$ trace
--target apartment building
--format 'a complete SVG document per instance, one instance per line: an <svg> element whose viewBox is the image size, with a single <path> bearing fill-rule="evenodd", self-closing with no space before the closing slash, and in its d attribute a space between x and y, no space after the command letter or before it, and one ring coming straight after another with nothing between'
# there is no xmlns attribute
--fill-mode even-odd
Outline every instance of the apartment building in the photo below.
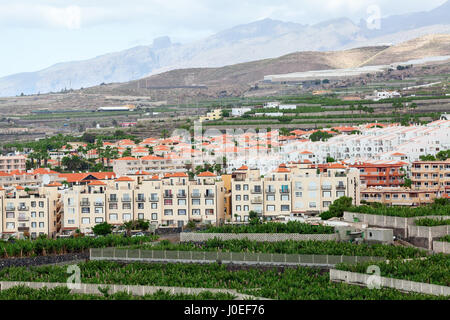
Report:
<svg viewBox="0 0 450 320"><path fill-rule="evenodd" d="M200 174L191 181L186 173L170 173L160 177L141 172L141 174L133 177L124 176L110 181L92 181L85 185L75 185L63 194L63 199L65 211L62 228L64 234L79 228L83 232L91 232L93 227L98 223L107 222L114 225L120 225L127 221L141 219L147 220L158 226L182 227L192 220L196 222L207 224L217 224L224 221L225 213L224 202L225 190L223 181L215 175L208 172Z"/></svg>
<svg viewBox="0 0 450 320"><path fill-rule="evenodd" d="M26 170L26 157L23 155L9 155L5 156L0 156L0 172L4 172L8 173L15 170L24 171Z"/></svg>
<svg viewBox="0 0 450 320"><path fill-rule="evenodd" d="M145 171L153 175L162 175L166 173L185 172L187 171L184 161L181 159L171 158L167 157L167 158L162 157L153 155L149 155L141 158L127 157L120 158L113 161L113 170L116 175L120 176L124 176L128 175L133 174L138 171Z"/></svg>
<svg viewBox="0 0 450 320"><path fill-rule="evenodd" d="M445 161L418 161L413 163L411 169L411 178L412 184L411 188L415 190L424 190L429 191L435 194L434 197L441 197L448 194L450 190L450 158ZM428 196L431 198L431 194Z"/></svg>
<svg viewBox="0 0 450 320"><path fill-rule="evenodd" d="M39 168L34 170L23 171L15 170L8 173L4 172L0 172L0 186L6 188L16 186L33 186L42 185L44 181L44 178L46 175L49 182L60 182L64 180L59 177L59 173L55 171L51 170L47 168Z"/></svg>
<svg viewBox="0 0 450 320"><path fill-rule="evenodd" d="M360 203L360 194L359 171L342 165L319 168L309 164L301 163L292 163L287 166L283 164L267 175L261 177L259 169L250 169L244 165L232 174L232 220L236 222L248 221L250 211L254 211L268 220L273 220L279 217L306 214L318 214L327 210L330 205L337 199L344 196L352 197L356 205Z"/></svg>
<svg viewBox="0 0 450 320"><path fill-rule="evenodd" d="M63 211L58 189L62 185L58 183L53 183L41 188L26 189L22 187L18 187L6 189L0 188L0 232L3 237L10 235L21 237L26 235L35 238L43 234L54 237L58 231L58 227Z"/></svg>
<svg viewBox="0 0 450 320"><path fill-rule="evenodd" d="M413 189L401 187L371 187L361 189L361 200L370 203L379 203L392 206L416 206L425 205L433 202L436 198L438 194L438 188L420 189Z"/></svg>
<svg viewBox="0 0 450 320"><path fill-rule="evenodd" d="M400 161L399 162L395 161L390 162L380 161L374 161L372 162L358 162L354 164L350 165L350 167L358 169L360 172L361 185L368 187L400 187L404 182L404 175L406 174L406 170L403 168L408 164Z"/></svg>

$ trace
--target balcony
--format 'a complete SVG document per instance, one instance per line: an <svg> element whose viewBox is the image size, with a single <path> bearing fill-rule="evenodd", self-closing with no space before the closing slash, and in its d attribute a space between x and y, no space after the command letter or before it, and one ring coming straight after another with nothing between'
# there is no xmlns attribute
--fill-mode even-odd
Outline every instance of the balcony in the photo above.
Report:
<svg viewBox="0 0 450 320"><path fill-rule="evenodd" d="M344 185L338 184L337 186L336 184L336 189L339 190L345 190L346 188L346 186Z"/></svg>
<svg viewBox="0 0 450 320"><path fill-rule="evenodd" d="M6 211L15 211L15 206L7 206L6 209Z"/></svg>
<svg viewBox="0 0 450 320"><path fill-rule="evenodd" d="M88 201L81 201L80 204L80 206L90 206L90 202Z"/></svg>
<svg viewBox="0 0 450 320"><path fill-rule="evenodd" d="M186 198L186 193L178 193L177 196L177 198Z"/></svg>
<svg viewBox="0 0 450 320"><path fill-rule="evenodd" d="M266 189L265 193L266 192L268 194L275 194L276 193L275 189Z"/></svg>
<svg viewBox="0 0 450 320"><path fill-rule="evenodd" d="M159 201L159 197L150 197L150 202L158 202Z"/></svg>
<svg viewBox="0 0 450 320"><path fill-rule="evenodd" d="M332 186L330 185L322 185L322 190L332 190Z"/></svg>
<svg viewBox="0 0 450 320"><path fill-rule="evenodd" d="M18 206L17 209L19 211L28 211L29 209L29 207L27 206Z"/></svg>
<svg viewBox="0 0 450 320"><path fill-rule="evenodd" d="M122 198L122 200L120 201L127 203L131 202L132 201L131 198Z"/></svg>
<svg viewBox="0 0 450 320"><path fill-rule="evenodd" d="M251 194L262 194L262 190L261 189L257 190L253 189L252 191L251 189Z"/></svg>
<svg viewBox="0 0 450 320"><path fill-rule="evenodd" d="M261 204L263 203L263 199L259 197L257 198L255 198L251 200L251 204Z"/></svg>
<svg viewBox="0 0 450 320"><path fill-rule="evenodd" d="M286 194L290 193L290 189L288 188L284 188L283 190L283 188L279 190L281 194Z"/></svg>
<svg viewBox="0 0 450 320"><path fill-rule="evenodd" d="M104 206L104 202L102 201L95 201L94 204L94 206Z"/></svg>
<svg viewBox="0 0 450 320"><path fill-rule="evenodd" d="M114 203L118 202L118 199L116 198L109 198L108 201Z"/></svg>
<svg viewBox="0 0 450 320"><path fill-rule="evenodd" d="M192 193L191 196L193 198L201 198L201 194L199 193Z"/></svg>
<svg viewBox="0 0 450 320"><path fill-rule="evenodd" d="M173 198L173 194L171 194L165 193L164 196L164 198Z"/></svg>
<svg viewBox="0 0 450 320"><path fill-rule="evenodd" d="M206 198L214 198L215 196L215 194L213 193L205 193L204 196Z"/></svg>
<svg viewBox="0 0 450 320"><path fill-rule="evenodd" d="M145 202L146 201L145 196L140 196L136 197L136 202Z"/></svg>
<svg viewBox="0 0 450 320"><path fill-rule="evenodd" d="M29 221L29 218L25 215L19 215L18 217L18 221Z"/></svg>

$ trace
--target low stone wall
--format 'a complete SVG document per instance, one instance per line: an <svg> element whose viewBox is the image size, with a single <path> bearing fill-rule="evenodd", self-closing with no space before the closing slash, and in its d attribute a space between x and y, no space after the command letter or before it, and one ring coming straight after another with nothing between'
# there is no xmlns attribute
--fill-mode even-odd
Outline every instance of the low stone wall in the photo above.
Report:
<svg viewBox="0 0 450 320"><path fill-rule="evenodd" d="M89 258L89 251L79 253L73 253L58 255L39 256L33 257L12 258L8 258L0 259L0 270L7 267L19 267L26 266L24 267L32 266L47 265L51 264L76 263L81 260L85 260Z"/></svg>
<svg viewBox="0 0 450 320"><path fill-rule="evenodd" d="M217 238L221 240L242 240L247 239L252 241L265 242L275 242L291 240L296 241L304 241L308 240L319 241L335 241L339 240L339 236L337 233L331 234L292 234L276 233L272 234L266 233L242 233L238 234L232 233L198 233L182 232L180 235L180 242L203 242L212 239Z"/></svg>
<svg viewBox="0 0 450 320"><path fill-rule="evenodd" d="M267 265L295 265L316 266L331 267L341 263L355 264L361 262L374 261L384 261L387 259L380 257L346 256L324 255L281 254L261 253L227 252L178 251L146 250L141 250L137 249L133 250L127 249L105 248L103 249L100 248L96 249L90 249L90 260L105 260L125 262L153 262L176 263L214 263L219 262L227 264Z"/></svg>
<svg viewBox="0 0 450 320"><path fill-rule="evenodd" d="M433 241L433 251L436 253L441 253L450 254L450 242L438 241Z"/></svg>
<svg viewBox="0 0 450 320"><path fill-rule="evenodd" d="M102 295L98 288L109 288L108 294L114 294L120 292L126 292L135 296L143 296L149 294L154 294L161 290L173 294L199 294L203 292L224 293L233 294L237 300L251 299L254 300L269 300L262 298L256 297L239 293L235 290L229 289L199 288L168 287L164 286L149 286L127 285L105 284L87 284L83 283L77 285L73 284L70 288L72 293ZM35 289L40 289L46 287L50 289L58 287L68 287L67 283L35 282L5 281L0 281L0 290L6 290L18 286L26 286Z"/></svg>
<svg viewBox="0 0 450 320"><path fill-rule="evenodd" d="M182 230L182 228L176 228L160 227L155 230L155 234L157 235L174 234L180 233Z"/></svg>
<svg viewBox="0 0 450 320"><path fill-rule="evenodd" d="M425 283L416 282L405 280L384 277L380 277L380 282L381 287L391 288L407 292L414 292L418 293L434 295L439 296L450 296L450 287L444 286ZM339 270L331 269L330 272L330 281L337 282L344 282L350 284L358 285L367 287L370 280L372 280L373 275L358 273L351 272Z"/></svg>

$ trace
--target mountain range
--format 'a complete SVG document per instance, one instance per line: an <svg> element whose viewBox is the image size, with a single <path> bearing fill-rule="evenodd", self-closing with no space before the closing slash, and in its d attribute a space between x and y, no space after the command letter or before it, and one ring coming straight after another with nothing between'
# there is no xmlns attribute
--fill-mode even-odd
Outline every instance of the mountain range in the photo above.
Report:
<svg viewBox="0 0 450 320"><path fill-rule="evenodd" d="M176 69L191 68L215 68L252 61L273 58L300 51L333 51L366 46L379 46L386 43L395 44L429 34L450 34L450 1L430 11L393 16L381 19L380 29L370 29L362 19L358 24L346 18L332 20L310 25L266 19L234 27L201 40L185 44L174 43L167 37L156 38L151 45L134 47L130 49L100 56L88 60L59 63L40 71L16 74L0 78L0 96L9 96L60 91L65 88L76 89L107 83L125 82L142 78Z"/></svg>

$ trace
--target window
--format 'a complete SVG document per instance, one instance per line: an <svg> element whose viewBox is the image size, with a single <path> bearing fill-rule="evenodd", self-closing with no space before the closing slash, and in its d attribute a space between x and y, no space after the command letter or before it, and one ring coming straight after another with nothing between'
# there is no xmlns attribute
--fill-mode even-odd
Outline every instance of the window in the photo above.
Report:
<svg viewBox="0 0 450 320"><path fill-rule="evenodd" d="M241 201L241 195L236 195L235 197L236 201Z"/></svg>
<svg viewBox="0 0 450 320"><path fill-rule="evenodd" d="M157 213L152 213L152 220L157 220Z"/></svg>
<svg viewBox="0 0 450 320"><path fill-rule="evenodd" d="M39 212L39 217L42 218L44 217L44 212Z"/></svg>
<svg viewBox="0 0 450 320"><path fill-rule="evenodd" d="M7 222L6 225L6 229L10 230L15 229L15 223L13 222Z"/></svg>
<svg viewBox="0 0 450 320"><path fill-rule="evenodd" d="M85 214L89 214L90 212L90 207L82 207L81 210L82 208L82 213Z"/></svg>
<svg viewBox="0 0 450 320"><path fill-rule="evenodd" d="M212 199L205 199L205 205L214 205L214 200Z"/></svg>
<svg viewBox="0 0 450 320"><path fill-rule="evenodd" d="M236 206L236 211L241 211L241 206L239 205Z"/></svg>
<svg viewBox="0 0 450 320"><path fill-rule="evenodd" d="M302 197L302 192L295 192L295 197Z"/></svg>
<svg viewBox="0 0 450 320"><path fill-rule="evenodd" d="M31 212L31 216L32 218L36 218L36 212ZM70 208L73 209L74 211L74 208Z"/></svg>
<svg viewBox="0 0 450 320"><path fill-rule="evenodd" d="M66 199L68 200L68 206L73 206L74 204L74 198L70 198Z"/></svg>
<svg viewBox="0 0 450 320"><path fill-rule="evenodd" d="M82 224L90 224L90 218L82 218Z"/></svg>
<svg viewBox="0 0 450 320"><path fill-rule="evenodd" d="M248 184L244 184L243 186L243 190L249 190L249 185Z"/></svg>
<svg viewBox="0 0 450 320"><path fill-rule="evenodd" d="M178 215L186 215L186 209L178 209Z"/></svg>
<svg viewBox="0 0 450 320"><path fill-rule="evenodd" d="M122 205L122 209L125 210L131 210L131 203L123 203Z"/></svg>
<svg viewBox="0 0 450 320"><path fill-rule="evenodd" d="M186 199L178 199L178 205L182 205L185 206L186 204Z"/></svg>
<svg viewBox="0 0 450 320"><path fill-rule="evenodd" d="M323 197L328 198L332 197L331 196L331 191L323 191Z"/></svg>
<svg viewBox="0 0 450 320"><path fill-rule="evenodd" d="M247 215L245 216L244 217L244 221L247 222L249 221L249 216Z"/></svg>
<svg viewBox="0 0 450 320"><path fill-rule="evenodd" d="M316 202L310 202L309 205L310 208L316 208Z"/></svg>
<svg viewBox="0 0 450 320"><path fill-rule="evenodd" d="M302 182L297 181L296 183L295 181L295 189L298 190L302 190Z"/></svg>
<svg viewBox="0 0 450 320"><path fill-rule="evenodd" d="M44 206L44 202L43 201L39 201L39 207L43 208Z"/></svg>
<svg viewBox="0 0 450 320"><path fill-rule="evenodd" d="M248 195L244 195L243 198L244 201L248 201L249 200L249 196Z"/></svg>
<svg viewBox="0 0 450 320"><path fill-rule="evenodd" d="M345 191L338 191L337 190L336 195L338 198L346 196L345 195Z"/></svg>
<svg viewBox="0 0 450 320"><path fill-rule="evenodd" d="M323 203L323 207L326 208L328 208L331 204L331 202L329 201L324 201Z"/></svg>
<svg viewBox="0 0 450 320"><path fill-rule="evenodd" d="M275 201L275 195L267 195L266 198L267 201Z"/></svg>
<svg viewBox="0 0 450 320"><path fill-rule="evenodd" d="M31 203L31 207L36 207L36 201L32 201Z"/></svg>
<svg viewBox="0 0 450 320"><path fill-rule="evenodd" d="M112 221L117 221L118 219L118 215L116 214L110 214L109 216L109 220Z"/></svg>
<svg viewBox="0 0 450 320"><path fill-rule="evenodd" d="M192 205L200 205L200 199L192 199Z"/></svg>
<svg viewBox="0 0 450 320"><path fill-rule="evenodd" d="M214 215L214 210L212 209L206 209L205 212L206 215Z"/></svg>
<svg viewBox="0 0 450 320"><path fill-rule="evenodd" d="M138 208L139 210L143 210L144 208L144 203L138 203Z"/></svg>
<svg viewBox="0 0 450 320"><path fill-rule="evenodd" d="M242 190L241 189L241 185L240 184L236 184L235 186L235 190L238 191Z"/></svg>
<svg viewBox="0 0 450 320"><path fill-rule="evenodd" d="M117 210L118 208L118 204L116 203L109 203L109 209L112 210Z"/></svg>
<svg viewBox="0 0 450 320"><path fill-rule="evenodd" d="M103 207L96 207L95 209L95 213L98 214L103 214Z"/></svg>
<svg viewBox="0 0 450 320"><path fill-rule="evenodd" d="M200 209L192 209L192 215L200 215L201 213Z"/></svg>
<svg viewBox="0 0 450 320"><path fill-rule="evenodd" d="M158 208L158 204L156 203L152 203L151 205L151 209L157 209Z"/></svg>
<svg viewBox="0 0 450 320"><path fill-rule="evenodd" d="M266 211L271 212L275 211L275 205L268 205L267 204Z"/></svg>
<svg viewBox="0 0 450 320"><path fill-rule="evenodd" d="M172 199L164 199L164 205L172 205L173 203Z"/></svg>
<svg viewBox="0 0 450 320"><path fill-rule="evenodd" d="M39 222L39 228L44 228L44 222Z"/></svg>
<svg viewBox="0 0 450 320"><path fill-rule="evenodd" d="M171 209L165 209L164 212L165 217L166 216L170 216L173 215L173 210Z"/></svg>
<svg viewBox="0 0 450 320"><path fill-rule="evenodd" d="M31 225L32 228L36 228L36 224L37 226L36 222L32 222Z"/></svg>
<svg viewBox="0 0 450 320"><path fill-rule="evenodd" d="M99 217L95 218L95 223L103 223L103 218L102 217Z"/></svg>
<svg viewBox="0 0 450 320"><path fill-rule="evenodd" d="M71 219L69 219L68 222L68 224L75 224L75 220Z"/></svg>
<svg viewBox="0 0 450 320"><path fill-rule="evenodd" d="M288 205L281 205L281 211L290 211L290 206Z"/></svg>
<svg viewBox="0 0 450 320"><path fill-rule="evenodd" d="M243 206L244 210L242 211L249 211L249 206L247 205L245 205Z"/></svg>
<svg viewBox="0 0 450 320"><path fill-rule="evenodd" d="M281 201L289 201L289 195L281 195Z"/></svg>
<svg viewBox="0 0 450 320"><path fill-rule="evenodd" d="M123 216L123 220L126 221L130 221L131 219L131 214L127 213L124 213Z"/></svg>
<svg viewBox="0 0 450 320"><path fill-rule="evenodd" d="M14 212L7 212L6 214L6 218L9 218L7 219L12 218L10 219L14 218L15 214L14 216Z"/></svg>

